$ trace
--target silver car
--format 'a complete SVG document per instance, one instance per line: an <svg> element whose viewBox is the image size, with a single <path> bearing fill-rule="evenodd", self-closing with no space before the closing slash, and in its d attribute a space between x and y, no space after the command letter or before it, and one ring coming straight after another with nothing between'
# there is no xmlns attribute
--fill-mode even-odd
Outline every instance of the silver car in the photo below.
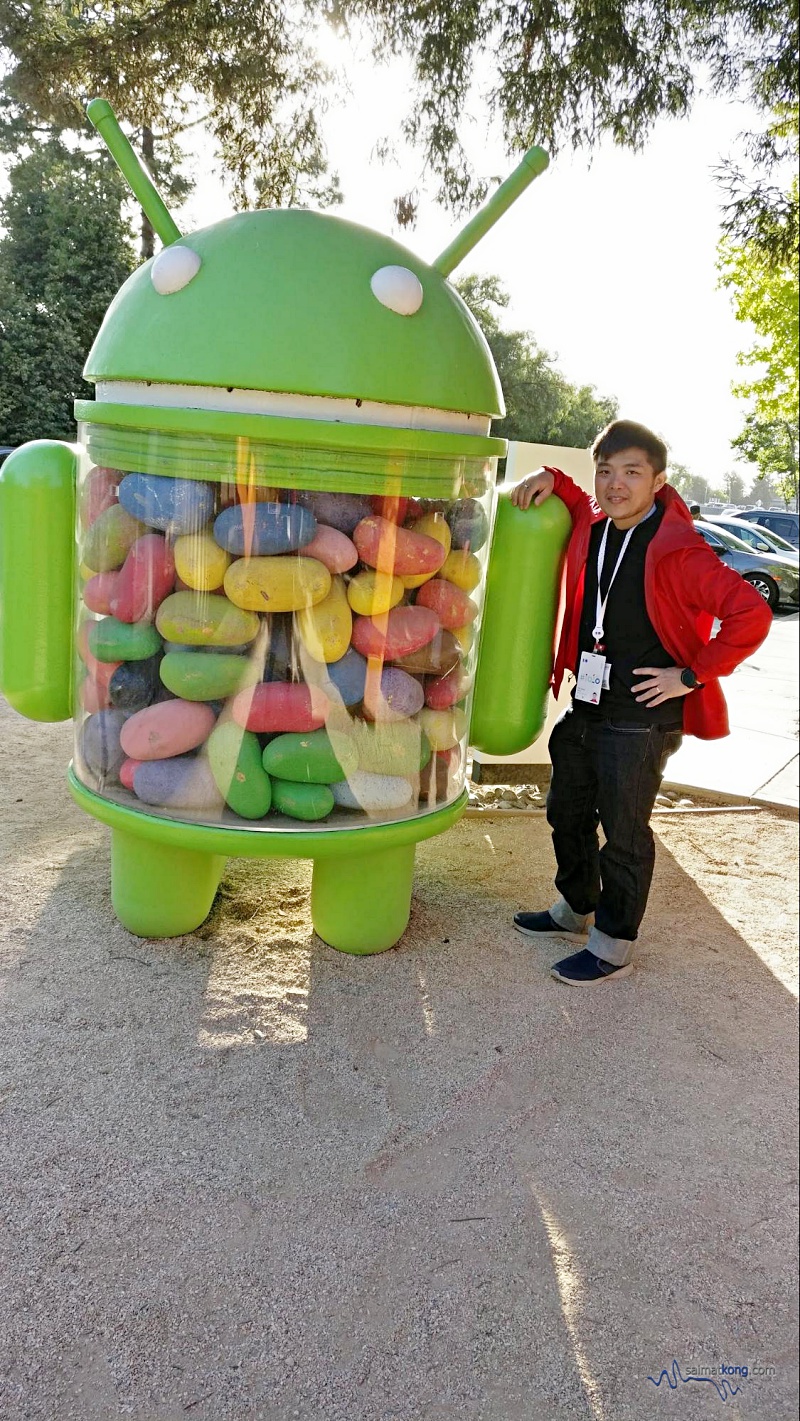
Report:
<svg viewBox="0 0 800 1421"><path fill-rule="evenodd" d="M772 609L780 605L796 608L799 600L800 576L799 567L780 555L755 552L737 537L718 524L713 524L697 519L694 526L723 561L735 570L756 589Z"/></svg>
<svg viewBox="0 0 800 1421"><path fill-rule="evenodd" d="M752 551L768 554L776 554L787 559L796 566L800 563L800 552L778 534L758 524L750 522L733 515L718 515L704 520L715 526L719 526L725 529L747 545Z"/></svg>

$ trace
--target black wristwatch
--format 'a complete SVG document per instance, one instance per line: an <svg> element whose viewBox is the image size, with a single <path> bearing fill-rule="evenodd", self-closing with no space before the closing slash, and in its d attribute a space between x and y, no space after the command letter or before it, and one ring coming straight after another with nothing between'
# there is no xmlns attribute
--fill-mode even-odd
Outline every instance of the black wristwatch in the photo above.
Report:
<svg viewBox="0 0 800 1421"><path fill-rule="evenodd" d="M701 683L698 679L694 671L690 668L686 668L681 671L680 679L682 684L691 690L702 689L705 683Z"/></svg>

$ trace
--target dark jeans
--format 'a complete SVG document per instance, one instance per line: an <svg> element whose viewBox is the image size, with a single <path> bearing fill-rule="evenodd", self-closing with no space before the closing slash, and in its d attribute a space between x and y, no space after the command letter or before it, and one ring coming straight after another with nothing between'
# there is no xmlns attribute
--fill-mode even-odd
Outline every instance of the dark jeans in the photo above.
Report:
<svg viewBox="0 0 800 1421"><path fill-rule="evenodd" d="M611 961L628 961L645 910L654 866L654 840L649 821L668 758L681 746L681 731L612 720L602 720L570 708L555 725L549 743L553 773L546 807L558 866L555 884L564 901L579 916L595 913L595 930L588 946ZM596 832L600 823L606 840L601 850Z"/></svg>

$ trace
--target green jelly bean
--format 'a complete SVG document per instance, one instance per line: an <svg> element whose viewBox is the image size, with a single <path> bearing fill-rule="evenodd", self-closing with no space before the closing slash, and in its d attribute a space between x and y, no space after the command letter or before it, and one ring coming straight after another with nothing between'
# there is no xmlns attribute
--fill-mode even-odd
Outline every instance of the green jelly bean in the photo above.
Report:
<svg viewBox="0 0 800 1421"><path fill-rule="evenodd" d="M120 505L115 503L101 513L87 531L81 546L81 561L96 574L121 567L128 553L137 539L148 531L147 527L129 513Z"/></svg>
<svg viewBox="0 0 800 1421"><path fill-rule="evenodd" d="M208 760L216 785L230 808L241 817L251 820L260 819L269 812L272 800L271 779L262 767L260 745L256 734L243 729L232 721L216 725L207 742Z"/></svg>
<svg viewBox="0 0 800 1421"><path fill-rule="evenodd" d="M104 663L128 661L140 661L152 656L161 650L162 643L159 634L150 622L124 623L110 616L91 625L88 635L89 650L97 660Z"/></svg>
<svg viewBox="0 0 800 1421"><path fill-rule="evenodd" d="M302 784L272 778L272 808L294 819L310 821L323 819L330 813L334 805L333 793L327 785L315 784Z"/></svg>
<svg viewBox="0 0 800 1421"><path fill-rule="evenodd" d="M343 766L339 757L342 753L341 746L347 743L337 736L337 756L326 731L317 730L306 733L293 732L281 734L267 744L263 752L263 767L270 774L295 783L332 784L347 778L347 768ZM351 770L355 768L356 759L353 753L342 757L348 762Z"/></svg>
<svg viewBox="0 0 800 1421"><path fill-rule="evenodd" d="M245 656L199 651L186 652L168 651L161 663L160 672L162 683L172 692L183 699L193 701L220 700L260 681L260 669Z"/></svg>
<svg viewBox="0 0 800 1421"><path fill-rule="evenodd" d="M192 646L207 646L230 647L245 645L253 640L259 630L260 620L256 612L240 609L222 595L180 591L170 595L161 603L156 616L156 626L163 637L169 642Z"/></svg>

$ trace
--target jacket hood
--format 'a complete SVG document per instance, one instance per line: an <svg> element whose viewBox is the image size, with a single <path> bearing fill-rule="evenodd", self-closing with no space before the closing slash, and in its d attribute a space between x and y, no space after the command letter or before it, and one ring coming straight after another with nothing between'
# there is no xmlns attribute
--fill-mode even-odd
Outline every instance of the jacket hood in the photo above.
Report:
<svg viewBox="0 0 800 1421"><path fill-rule="evenodd" d="M677 491L667 483L656 493L656 501L664 507L664 514L658 534L651 546L651 555L654 561L672 552L692 546L705 546L704 540L695 527L693 519L686 504Z"/></svg>

